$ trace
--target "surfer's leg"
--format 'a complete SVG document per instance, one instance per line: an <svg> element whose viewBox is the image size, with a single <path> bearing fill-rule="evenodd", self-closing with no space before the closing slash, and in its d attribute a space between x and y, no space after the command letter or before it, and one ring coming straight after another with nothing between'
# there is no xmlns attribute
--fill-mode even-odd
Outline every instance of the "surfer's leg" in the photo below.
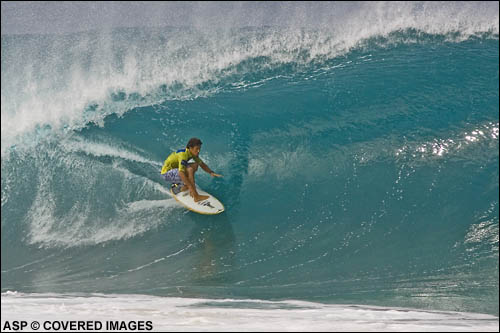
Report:
<svg viewBox="0 0 500 333"><path fill-rule="evenodd" d="M185 173L187 177L188 182L194 187L195 187L195 179L194 175L198 169L198 164L196 163L190 163L187 168L187 172ZM185 191L189 189L188 188L185 184L181 189L181 191Z"/></svg>
<svg viewBox="0 0 500 333"><path fill-rule="evenodd" d="M198 164L196 163L190 163L187 168L186 176L187 174L187 179L193 187L194 189L196 188L194 175L198 169ZM195 202L201 201L209 198L209 196L204 195L200 195L195 191L195 192L190 194L193 196Z"/></svg>

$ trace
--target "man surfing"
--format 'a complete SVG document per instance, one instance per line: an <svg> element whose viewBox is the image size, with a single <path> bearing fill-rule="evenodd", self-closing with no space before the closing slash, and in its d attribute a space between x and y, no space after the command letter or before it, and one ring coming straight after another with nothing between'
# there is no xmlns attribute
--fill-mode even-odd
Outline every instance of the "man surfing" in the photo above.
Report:
<svg viewBox="0 0 500 333"><path fill-rule="evenodd" d="M191 138L188 142L187 147L176 152L171 153L165 161L161 171L161 174L167 182L172 183L172 191L176 194L182 191L190 190L189 191L195 202L198 202L210 198L204 195L199 195L196 189L194 176L199 166L213 177L222 177L222 175L214 173L198 156L200 152L202 143L200 139L196 138Z"/></svg>

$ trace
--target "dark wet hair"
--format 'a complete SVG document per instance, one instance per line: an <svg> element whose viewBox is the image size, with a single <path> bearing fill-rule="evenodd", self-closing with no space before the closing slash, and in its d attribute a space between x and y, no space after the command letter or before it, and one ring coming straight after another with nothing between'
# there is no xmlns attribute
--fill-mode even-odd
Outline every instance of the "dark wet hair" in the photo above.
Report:
<svg viewBox="0 0 500 333"><path fill-rule="evenodd" d="M200 146L202 145L202 141L200 139L196 138L192 138L188 141L187 148L195 147L196 146Z"/></svg>

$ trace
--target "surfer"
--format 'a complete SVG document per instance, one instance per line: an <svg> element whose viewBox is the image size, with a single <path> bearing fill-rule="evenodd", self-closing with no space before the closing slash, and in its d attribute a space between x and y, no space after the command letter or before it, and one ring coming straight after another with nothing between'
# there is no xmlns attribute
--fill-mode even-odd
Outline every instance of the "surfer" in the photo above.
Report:
<svg viewBox="0 0 500 333"><path fill-rule="evenodd" d="M167 182L172 183L174 193L177 192L189 190L195 202L201 201L210 198L204 195L199 195L196 189L194 176L199 166L213 177L221 177L223 176L214 172L198 157L200 152L202 143L200 139L196 138L190 138L185 149L181 149L176 152L171 153L165 161L161 171L161 174Z"/></svg>

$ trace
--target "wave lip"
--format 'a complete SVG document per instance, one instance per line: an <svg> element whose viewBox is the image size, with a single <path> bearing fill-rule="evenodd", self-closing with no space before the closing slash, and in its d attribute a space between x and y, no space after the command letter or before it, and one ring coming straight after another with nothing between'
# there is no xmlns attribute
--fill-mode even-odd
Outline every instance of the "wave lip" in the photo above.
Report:
<svg viewBox="0 0 500 333"><path fill-rule="evenodd" d="M2 35L2 155L25 134L44 130L79 129L90 123L103 124L104 118L112 114L121 115L133 108L161 103L170 99L194 99L216 94L228 79L231 84L239 84L255 71L269 70L285 64L296 66L335 58L366 45L374 39L383 45L419 42L428 39L425 35L441 37L448 41L459 42L473 37L498 39L498 3L444 3L422 2L413 3L367 2L352 4L282 4L257 6L240 3L229 10L212 5L201 9L216 14L225 15L233 19L232 23L221 25L209 20L211 28L204 28L203 17L187 17L193 25L183 28L142 28L134 27L110 29L59 35ZM245 20L255 12L267 13L268 22L258 20L256 15L242 27L234 17ZM103 7L112 12L117 7ZM2 19L2 29L9 18ZM71 5L63 8L71 12ZM193 11L198 14L204 11Z"/></svg>

